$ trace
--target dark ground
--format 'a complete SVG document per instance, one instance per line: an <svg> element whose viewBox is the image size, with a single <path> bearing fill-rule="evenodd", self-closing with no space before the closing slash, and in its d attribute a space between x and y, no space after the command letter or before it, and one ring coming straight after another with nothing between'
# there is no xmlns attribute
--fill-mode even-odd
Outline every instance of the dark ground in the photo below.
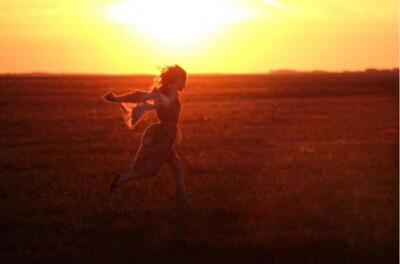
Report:
<svg viewBox="0 0 400 264"><path fill-rule="evenodd" d="M0 164L1 172L0 197L0 263L398 263L399 231L398 191L399 155L398 72L386 73L259 75L192 75L182 98L181 126L183 138L177 148L186 166L186 181L190 204L185 219L186 225L183 238L176 235L175 226L177 222L174 204L174 184L172 171L166 165L157 177L137 180L119 188L111 196L107 192L114 172L123 172L129 168L145 127L155 121L154 114L134 131L126 129L118 109L101 101L101 95L110 89L118 93L147 88L151 82L150 76L0 76L1 140Z"/></svg>

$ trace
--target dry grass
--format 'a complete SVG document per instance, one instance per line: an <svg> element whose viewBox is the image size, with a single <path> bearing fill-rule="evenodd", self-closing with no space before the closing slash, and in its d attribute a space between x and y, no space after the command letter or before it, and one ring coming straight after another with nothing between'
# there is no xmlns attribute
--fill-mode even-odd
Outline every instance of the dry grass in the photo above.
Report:
<svg viewBox="0 0 400 264"><path fill-rule="evenodd" d="M107 91L126 92L132 89L145 89L151 82L151 76L96 76L0 77L1 125L1 171L0 200L1 214L0 263L256 263L398 263L398 168L399 162L398 141L398 73L377 75L365 74L317 74L286 76L227 76L221 75L192 76L182 98L183 110L181 118L182 142L177 148L186 166L186 181L190 203L184 241L175 239L174 181L172 171L166 165L159 176L128 183L109 196L107 192L114 171L122 172L129 168L144 128L155 120L154 114L134 132L125 128L118 109L101 101L100 96Z"/></svg>

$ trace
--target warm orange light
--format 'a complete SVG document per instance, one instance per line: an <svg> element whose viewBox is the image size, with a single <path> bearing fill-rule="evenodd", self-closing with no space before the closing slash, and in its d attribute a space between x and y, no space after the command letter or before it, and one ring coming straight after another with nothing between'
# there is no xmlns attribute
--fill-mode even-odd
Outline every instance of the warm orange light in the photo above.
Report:
<svg viewBox="0 0 400 264"><path fill-rule="evenodd" d="M196 41L215 30L215 29L224 24L238 21L243 19L247 16L249 11L239 6L233 4L232 1L220 0L204 0L200 1L186 0L172 0L168 1L162 0L155 0L137 1L133 0L131 1L118 3L110 6L108 10L113 20L124 24L128 24L140 30L145 34L149 35L164 44L181 45L185 45L190 42Z"/></svg>
<svg viewBox="0 0 400 264"><path fill-rule="evenodd" d="M398 67L399 43L398 0L371 1L355 0L318 1L314 0L104 0L77 1L65 0L0 0L0 72L28 72L32 71L118 73L155 73L155 65L177 63L183 66L189 73L262 73L277 69L316 70L362 70L366 68L389 68Z"/></svg>

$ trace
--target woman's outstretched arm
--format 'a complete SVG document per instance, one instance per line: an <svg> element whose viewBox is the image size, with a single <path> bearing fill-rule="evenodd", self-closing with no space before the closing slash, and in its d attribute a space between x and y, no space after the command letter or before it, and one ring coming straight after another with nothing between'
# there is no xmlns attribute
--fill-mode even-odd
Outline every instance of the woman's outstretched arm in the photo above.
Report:
<svg viewBox="0 0 400 264"><path fill-rule="evenodd" d="M119 96L116 96L113 92L109 92L104 95L103 94L103 99L109 102L120 102L137 103L146 102L149 100L154 100L155 110L159 107L165 107L169 105L171 101L175 100L178 96L176 91L168 95L170 96L165 96L165 95L159 92L151 92L139 91L140 90L136 91ZM148 110L152 110L154 109L150 109Z"/></svg>
<svg viewBox="0 0 400 264"><path fill-rule="evenodd" d="M168 96L167 96L157 91L155 92L144 92L141 98L141 101L144 102L148 100L154 100L154 103L160 107L163 107L168 106L171 101L175 100L178 96L177 91L170 92Z"/></svg>
<svg viewBox="0 0 400 264"><path fill-rule="evenodd" d="M147 100L145 97L149 95L149 93L144 91L136 90L138 91L131 92L123 95L117 96L112 92L110 92L106 93L103 97L104 100L111 102L127 102L136 103L143 102Z"/></svg>
<svg viewBox="0 0 400 264"><path fill-rule="evenodd" d="M148 111L153 110L157 110L161 108L167 107L171 102L170 98L160 93L155 97L150 97L152 98L146 97L144 98L145 100L154 99L154 104L150 104L146 102L145 102L134 107L132 111L132 124L136 124L137 120L138 122L142 116ZM171 95L172 98L175 95Z"/></svg>

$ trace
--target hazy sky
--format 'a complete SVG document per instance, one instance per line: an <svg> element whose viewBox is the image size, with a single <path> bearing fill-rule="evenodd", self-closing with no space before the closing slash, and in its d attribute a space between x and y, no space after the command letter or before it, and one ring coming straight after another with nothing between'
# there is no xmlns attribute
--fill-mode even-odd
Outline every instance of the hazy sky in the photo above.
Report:
<svg viewBox="0 0 400 264"><path fill-rule="evenodd" d="M325 1L299 0L206 0L199 1L183 0L118 0L114 1L106 0L26 0L10 1L0 0L0 72L31 72L35 71L103 73L154 73L158 64L179 63L191 73L224 72L238 73L265 72L276 69L320 70L356 70L368 68L389 68L398 67L398 0L347 0Z"/></svg>

